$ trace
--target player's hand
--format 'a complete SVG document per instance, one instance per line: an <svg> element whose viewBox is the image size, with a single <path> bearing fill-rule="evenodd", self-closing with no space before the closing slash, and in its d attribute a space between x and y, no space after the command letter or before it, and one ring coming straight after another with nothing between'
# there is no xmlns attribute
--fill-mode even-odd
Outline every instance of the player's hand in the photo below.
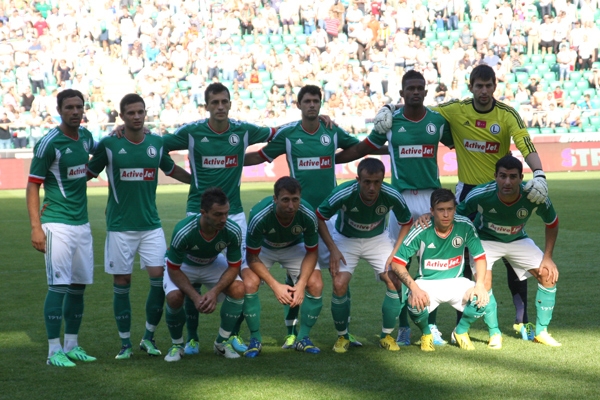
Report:
<svg viewBox="0 0 600 400"><path fill-rule="evenodd" d="M319 119L325 124L326 128L330 129L335 126L339 126L327 115L319 115Z"/></svg>
<svg viewBox="0 0 600 400"><path fill-rule="evenodd" d="M415 308L420 312L426 308L430 304L430 300L428 294L424 291L419 288L416 284L417 288L411 291L408 297L408 304Z"/></svg>
<svg viewBox="0 0 600 400"><path fill-rule="evenodd" d="M391 271L391 265L393 261L394 255L395 254L390 254L386 261L385 268L386 271Z"/></svg>
<svg viewBox="0 0 600 400"><path fill-rule="evenodd" d="M393 112L392 107L395 107L392 105L385 105L379 110L374 119L374 128L377 133L384 135L390 130L392 126Z"/></svg>
<svg viewBox="0 0 600 400"><path fill-rule="evenodd" d="M529 192L527 199L534 203L539 204L543 202L547 199L548 195L548 187L545 175L542 170L537 170L533 172L533 180L528 181L524 188L524 192Z"/></svg>
<svg viewBox="0 0 600 400"><path fill-rule="evenodd" d="M293 308L301 305L303 302L305 294L305 286L299 283L297 283L295 287L295 291L293 294L293 300L290 304L290 307Z"/></svg>
<svg viewBox="0 0 600 400"><path fill-rule="evenodd" d="M419 228L425 229L427 228L431 220L431 214L427 213L428 214L424 214L417 218L413 226L416 228L421 227Z"/></svg>
<svg viewBox="0 0 600 400"><path fill-rule="evenodd" d="M282 284L277 283L272 289L277 300L283 305L287 305L291 304L294 299L294 293L296 290L296 288L288 285Z"/></svg>
<svg viewBox="0 0 600 400"><path fill-rule="evenodd" d="M485 307L489 302L489 295L483 284L477 284L470 290L469 299L471 302L475 301L477 308Z"/></svg>
<svg viewBox="0 0 600 400"><path fill-rule="evenodd" d="M197 310L201 313L208 314L212 313L216 309L217 301L217 295L212 292L213 291L209 291L205 294L200 296L198 301L196 305Z"/></svg>
<svg viewBox="0 0 600 400"><path fill-rule="evenodd" d="M330 250L330 273L332 277L335 277L339 271L339 264L341 260L346 266L346 261L343 255L339 250L336 246L336 248L332 250Z"/></svg>
<svg viewBox="0 0 600 400"><path fill-rule="evenodd" d="M553 260L549 257L544 256L541 263L538 271L542 279L548 283L554 285L557 281L559 277L559 272L556 265Z"/></svg>
<svg viewBox="0 0 600 400"><path fill-rule="evenodd" d="M44 253L46 252L46 236L42 228L40 227L32 229L31 236L31 241L33 246L36 250L41 252Z"/></svg>

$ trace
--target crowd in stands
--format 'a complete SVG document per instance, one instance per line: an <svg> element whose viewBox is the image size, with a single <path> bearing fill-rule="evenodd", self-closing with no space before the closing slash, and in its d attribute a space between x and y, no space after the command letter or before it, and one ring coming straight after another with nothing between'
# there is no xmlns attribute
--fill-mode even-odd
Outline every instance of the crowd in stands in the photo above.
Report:
<svg viewBox="0 0 600 400"><path fill-rule="evenodd" d="M0 148L32 147L58 120L55 95L64 88L78 89L87 96L85 124L101 135L119 121L115 95L105 91L105 82L111 79L109 65L124 65L138 92L145 98L149 120L162 132L172 131L181 124L205 117L203 90L210 82L219 81L231 88L231 117L273 126L300 118L294 96L303 84L321 85L325 94L321 113L330 115L350 133L367 133L377 109L386 102L398 102L402 75L411 68L423 72L427 82L427 105L468 97L469 70L483 62L495 68L499 83L495 97L515 107L534 132L599 131L600 85L598 54L600 39L598 0L522 0L510 2L499 0L231 0L87 0L81 1L53 0L35 1L3 0L0 5Z"/></svg>

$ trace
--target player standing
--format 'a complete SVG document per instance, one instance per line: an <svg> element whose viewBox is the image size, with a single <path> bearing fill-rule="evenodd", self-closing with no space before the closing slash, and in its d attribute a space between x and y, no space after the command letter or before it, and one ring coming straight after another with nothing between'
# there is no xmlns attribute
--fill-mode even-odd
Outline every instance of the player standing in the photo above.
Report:
<svg viewBox="0 0 600 400"><path fill-rule="evenodd" d="M276 133L268 144L257 152L247 153L245 165L252 165L261 163L265 161L271 162L280 155L285 154L287 159L290 175L300 182L305 199L313 208L317 208L322 201L328 196L336 185L335 168L335 153L338 148L346 149L358 143L358 139L350 135L337 126L328 127L319 120L319 115L322 97L321 89L314 85L306 85L299 90L297 98L297 106L301 112L302 120L283 125ZM295 339L295 327L293 323L297 318L298 309L291 309L286 318L286 324L289 330L285 346L292 346ZM329 265L329 256L327 248L319 237L319 265L323 268ZM360 342L353 340L355 345L360 345ZM334 221L329 221L332 230Z"/></svg>
<svg viewBox="0 0 600 400"><path fill-rule="evenodd" d="M518 113L511 107L493 98L493 94L496 88L496 78L494 70L490 67L482 64L473 69L470 75L469 89L474 96L469 99L445 103L433 109L446 118L450 125L458 163L458 183L456 189L459 204L475 186L489 181L493 175L496 161L510 152L511 138L533 172L533 179L529 181L525 187L529 200L538 205L547 199L548 189L541 161L525 125ZM527 321L527 288L526 281L519 281L511 267L507 264L508 283L516 307L515 328L522 329L522 323ZM375 128L382 134L390 130L392 119L391 105L380 110L375 119Z"/></svg>
<svg viewBox="0 0 600 400"><path fill-rule="evenodd" d="M138 94L127 94L120 102L120 116L124 123L124 140L114 136L107 136L101 140L87 169L91 177L96 177L106 167L109 184L109 194L106 213L107 225L107 234L105 248L105 272L113 275L114 311L122 347L116 359L129 359L133 354L130 336L131 320L131 306L129 296L135 254L140 253L141 267L147 271L150 279L150 288L146 303L146 330L139 347L150 355L161 355L154 342L154 332L161 319L165 295L163 290L164 256L166 249L165 237L161 225L156 205L156 192L159 168L169 176L189 184L190 178L188 173L174 164L173 160L163 150L163 137L144 133L144 124L146 113L144 100Z"/></svg>
<svg viewBox="0 0 600 400"><path fill-rule="evenodd" d="M400 349L391 335L401 309L401 300L394 284L388 276L387 269L402 240L409 230L413 220L410 212L401 194L390 185L384 182L385 167L379 159L367 158L359 162L356 181L346 182L336 187L317 209L317 215L319 219L319 232L330 252L330 270L333 280L333 294L331 302L331 310L338 338L333 348L334 352L345 353L350 345L348 333L348 324L350 313L350 306L347 296L348 285L361 258L369 262L379 279L385 283L387 288L382 307L383 325L380 337L380 346L387 350L396 351ZM402 226L396 241L391 241L385 229L386 216L391 210L396 215L396 219ZM330 233L324 221L337 214L335 226L335 230Z"/></svg>
<svg viewBox="0 0 600 400"><path fill-rule="evenodd" d="M240 358L228 340L242 313L244 298L244 286L239 276L239 268L242 263L241 247L242 243L242 234L239 226L233 221L228 219L229 203L225 193L219 188L207 188L201 196L200 214L191 215L176 224L167 254L166 264L168 273L164 278L164 287L167 303L166 320L173 344L164 359L169 362L179 361L184 353L183 328L186 318L183 308L184 296L188 296L200 313L211 313L215 310L217 303L225 297L220 310L221 322L218 335L214 343L214 352L226 358ZM193 284L205 285L210 289L203 295L199 295ZM221 253L226 249L226 257Z"/></svg>
<svg viewBox="0 0 600 400"><path fill-rule="evenodd" d="M522 163L513 156L507 155L499 160L496 164L495 181L480 185L473 189L457 209L458 214L465 215L477 213L474 223L477 229L487 256L488 264L485 283L487 291L492 289L492 268L495 261L503 257L509 260L519 279L524 280L529 276L533 276L539 281L536 297L536 320L535 333L530 331L534 341L553 347L562 345L546 331L552 317L556 295L556 285L559 273L552 256L558 234L558 218L550 199L538 205L532 203L525 198L525 189L523 184ZM534 212L545 222L545 247L543 253L527 235L524 227ZM487 322L487 314L484 318Z"/></svg>
<svg viewBox="0 0 600 400"><path fill-rule="evenodd" d="M251 332L249 348L243 355L252 358L257 357L261 350L260 317L260 303L258 292L261 280L268 284L279 302L292 308L300 306L300 330L297 336L296 350L314 354L319 353L320 349L313 344L309 337L310 331L316 322L322 308L322 292L323 284L320 270L317 264L317 250L318 244L317 219L311 206L301 198L301 185L296 179L289 177L282 177L274 184L274 196L265 198L251 209L248 226L246 259L250 271L243 270L242 274L246 291L244 310L245 317ZM291 281L293 285L281 284L268 271L277 262L287 270L286 280Z"/></svg>
<svg viewBox="0 0 600 400"><path fill-rule="evenodd" d="M434 191L431 196L431 212L434 220L428 222L427 228L412 227L392 261L392 270L409 290L408 301L410 318L422 330L421 351L434 351L433 339L428 322L428 314L436 309L439 304L448 303L458 311L462 311L462 316L452 335L462 350L475 350L467 333L471 324L477 319L489 312L488 308L494 308L494 304L488 304L489 297L484 285L486 270L486 256L474 226L468 218L456 215L456 198L450 190L441 188ZM470 248L475 261L476 283L463 276L464 263L464 254L466 245ZM419 258L419 268L416 280L411 278L405 267L415 253Z"/></svg>
<svg viewBox="0 0 600 400"><path fill-rule="evenodd" d="M48 290L44 305L44 315L49 347L47 364L62 367L74 367L76 360L90 362L97 359L88 355L78 343L78 334L84 312L84 292L87 285L93 283L93 258L92 237L87 213L86 170L90 152L94 151L95 145L91 132L80 126L83 115L84 98L80 91L67 89L57 95L57 110L61 118L60 125L49 132L35 145L26 192L27 207L31 225L31 239L33 247L45 255ZM65 322L64 347L60 344L60 332L63 318ZM44 184L45 195L41 208L39 193L41 184Z"/></svg>

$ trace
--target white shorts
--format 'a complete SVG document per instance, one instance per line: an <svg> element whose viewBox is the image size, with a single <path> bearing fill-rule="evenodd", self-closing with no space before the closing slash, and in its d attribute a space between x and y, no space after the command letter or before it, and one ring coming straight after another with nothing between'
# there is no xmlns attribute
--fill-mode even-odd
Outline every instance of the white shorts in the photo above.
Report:
<svg viewBox="0 0 600 400"><path fill-rule="evenodd" d="M329 269L330 252L325 243L319 234L318 249L318 264L321 269ZM336 231L335 227L335 223L337 219L337 214L325 222L327 226L328 230L331 236Z"/></svg>
<svg viewBox="0 0 600 400"><path fill-rule="evenodd" d="M429 280L419 279L415 281L421 290L425 291L429 295L430 303L427 310L432 313L440 304L447 303L457 310L462 312L465 306L464 299L465 292L475 286L475 282L463 277L459 278L455 278L435 280ZM406 294L410 294L409 290Z"/></svg>
<svg viewBox="0 0 600 400"><path fill-rule="evenodd" d="M260 259L269 270L276 262L280 264L281 268L285 268L288 274L292 279L295 285L297 283L301 270L302 261L303 261L306 254L305 243L299 243L290 247L274 250L263 247L259 255ZM314 270L320 270L318 262ZM242 269L249 268L247 265L242 267Z"/></svg>
<svg viewBox="0 0 600 400"><path fill-rule="evenodd" d="M411 212L413 220L415 220L422 215L430 212L430 199L433 189L426 189L424 190L405 190L401 192L409 209ZM388 229L390 239L395 243L398 237L400 230L400 226L398 223L394 213L389 212Z"/></svg>
<svg viewBox="0 0 600 400"><path fill-rule="evenodd" d="M188 278L191 284L194 285L200 284L206 286L209 290L217 284L222 275L228 269L228 264L225 256L221 252L211 264L201 267L190 266L184 262L181 266L181 270ZM167 295L171 292L177 290L181 290L171 280L168 272L164 274L163 281L163 286L164 290ZM219 294L219 302L223 301L225 297L224 293ZM235 280L242 281L238 273Z"/></svg>
<svg viewBox="0 0 600 400"><path fill-rule="evenodd" d="M148 267L164 267L164 262L166 250L165 236L162 228L158 228L150 231L126 231L120 232L108 231L105 243L105 250L104 254L105 264L105 272L114 275L119 275L132 274L134 261L136 253L139 253L140 259L141 269Z"/></svg>
<svg viewBox="0 0 600 400"><path fill-rule="evenodd" d="M481 242L486 253L487 265L487 270L492 270L494 262L504 257L509 261L519 279L524 280L531 276L528 270L540 268L541 263L544 255L531 238L525 238L509 243L482 240ZM472 261L471 265L475 265Z"/></svg>
<svg viewBox="0 0 600 400"><path fill-rule="evenodd" d="M386 262L393 250L393 244L390 240L386 232L372 238L360 239L362 238L349 238L335 231L332 237L338 248L346 260L346 264L340 261L339 271L353 273L358 263L361 258L367 261L373 268L378 280L380 274L386 271Z"/></svg>
<svg viewBox="0 0 600 400"><path fill-rule="evenodd" d="M46 247L45 260L48 285L93 284L93 270L94 269L92 236L89 223L81 225L70 225L59 223L46 223L41 225L46 235Z"/></svg>

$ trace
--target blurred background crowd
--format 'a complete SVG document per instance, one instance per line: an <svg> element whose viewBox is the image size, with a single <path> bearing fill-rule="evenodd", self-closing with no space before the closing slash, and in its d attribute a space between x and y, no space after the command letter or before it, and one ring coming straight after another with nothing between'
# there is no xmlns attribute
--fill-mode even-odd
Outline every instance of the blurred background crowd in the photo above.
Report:
<svg viewBox="0 0 600 400"><path fill-rule="evenodd" d="M426 0L122 0L44 1L0 0L0 149L31 147L59 121L55 103L58 91L67 88L79 89L86 97L84 124L99 138L119 123L118 102L124 94L134 91L145 97L148 113L148 127L158 132L173 132L179 125L206 117L203 91L208 84L219 80L231 90L231 117L273 127L301 117L295 103L297 90L307 83L323 87L324 99L321 114L327 114L351 134L367 134L377 109L387 102L398 102L402 76L409 69L421 70L427 81L427 105L468 97L469 71L480 62L494 67L499 81L495 97L517 109L534 134L600 132L600 79L598 55L600 40L598 0Z"/></svg>

